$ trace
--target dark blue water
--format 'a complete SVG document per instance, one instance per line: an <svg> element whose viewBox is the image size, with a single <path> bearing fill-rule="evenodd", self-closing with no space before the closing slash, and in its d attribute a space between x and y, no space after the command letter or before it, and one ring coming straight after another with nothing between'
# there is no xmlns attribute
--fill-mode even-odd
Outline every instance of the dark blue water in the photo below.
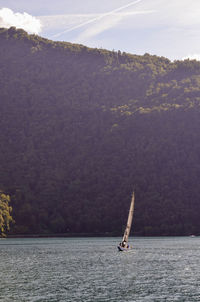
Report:
<svg viewBox="0 0 200 302"><path fill-rule="evenodd" d="M200 238L182 237L171 238L138 238L131 240L134 247L132 251L126 252L117 252L117 246L121 238L78 238L68 239L64 238L54 239L0 239L0 301L5 302L17 301L22 302L35 301L39 302L46 301L51 302L55 301L80 302L102 302L111 301L116 302L120 301L141 302L151 301L156 302L172 301L189 302L200 301Z"/></svg>

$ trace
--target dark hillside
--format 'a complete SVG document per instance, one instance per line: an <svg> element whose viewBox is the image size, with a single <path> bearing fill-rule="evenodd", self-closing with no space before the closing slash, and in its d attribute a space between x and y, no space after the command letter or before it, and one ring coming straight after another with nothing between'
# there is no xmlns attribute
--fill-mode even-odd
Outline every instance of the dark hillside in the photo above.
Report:
<svg viewBox="0 0 200 302"><path fill-rule="evenodd" d="M200 63L196 61L179 61L172 63L166 58L148 55L140 56L100 49L91 49L81 45L50 41L14 28L0 30L0 138L1 142L0 159L0 187L10 195L14 218L16 222L12 229L14 234L49 233L106 233L121 234L127 215L132 189L135 188L136 198L136 205L134 221L134 230L136 234L155 235L181 235L199 232L200 226L199 214L200 210L200 182Z"/></svg>

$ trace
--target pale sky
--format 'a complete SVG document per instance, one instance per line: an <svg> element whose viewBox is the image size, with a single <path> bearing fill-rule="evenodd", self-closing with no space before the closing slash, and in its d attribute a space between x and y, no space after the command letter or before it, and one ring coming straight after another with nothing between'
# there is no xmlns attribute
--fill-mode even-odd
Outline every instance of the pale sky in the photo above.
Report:
<svg viewBox="0 0 200 302"><path fill-rule="evenodd" d="M74 43L79 43L91 47L103 48L111 50L118 50L141 55L145 53L166 57L172 60L179 59L183 59L188 57L200 60L200 0L96 0L36 0L32 1L24 0L0 0L0 27L6 27L15 26L18 28L23 28L30 33L36 33L43 37L57 41L66 41Z"/></svg>

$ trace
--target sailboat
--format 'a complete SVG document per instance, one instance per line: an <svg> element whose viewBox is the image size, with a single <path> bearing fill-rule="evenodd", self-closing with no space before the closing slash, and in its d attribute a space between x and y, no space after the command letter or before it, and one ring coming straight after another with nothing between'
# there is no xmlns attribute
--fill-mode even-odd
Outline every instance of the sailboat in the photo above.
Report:
<svg viewBox="0 0 200 302"><path fill-rule="evenodd" d="M134 206L135 196L133 191L130 207L128 217L126 228L124 233L122 241L118 246L118 250L121 251L127 251L131 249L131 248L128 243L128 239L130 232L132 223L134 208Z"/></svg>

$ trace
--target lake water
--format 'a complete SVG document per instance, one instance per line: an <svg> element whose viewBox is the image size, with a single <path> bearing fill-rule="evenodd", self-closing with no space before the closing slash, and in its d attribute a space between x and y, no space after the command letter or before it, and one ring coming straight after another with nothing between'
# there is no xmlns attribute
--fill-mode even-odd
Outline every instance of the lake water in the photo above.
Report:
<svg viewBox="0 0 200 302"><path fill-rule="evenodd" d="M163 238L135 238L130 240L134 247L130 252L117 252L117 246L121 238L62 238L40 239L0 239L0 301L7 302L26 302L30 301L39 302L65 302L104 302L108 301L119 302L157 302L172 301L189 302L200 301L200 237L165 237Z"/></svg>

